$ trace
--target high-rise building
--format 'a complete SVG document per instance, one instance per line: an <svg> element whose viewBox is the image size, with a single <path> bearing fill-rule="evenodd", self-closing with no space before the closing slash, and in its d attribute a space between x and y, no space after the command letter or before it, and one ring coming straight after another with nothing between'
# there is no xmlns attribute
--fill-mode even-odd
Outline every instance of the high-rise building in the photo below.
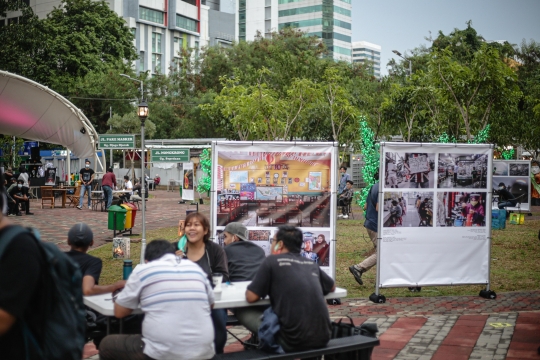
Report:
<svg viewBox="0 0 540 360"><path fill-rule="evenodd" d="M375 77L380 78L380 68L381 50L381 46L365 41L352 42L352 61L355 62L370 65L372 70Z"/></svg>
<svg viewBox="0 0 540 360"><path fill-rule="evenodd" d="M310 36L316 36L322 39L330 52L330 56L336 60L342 60L351 62L352 56L351 48L352 22L351 16L352 0L238 0L237 25L238 41L253 41L258 34L265 37L270 37L272 32L277 31L285 27L294 27L306 32Z"/></svg>
<svg viewBox="0 0 540 360"><path fill-rule="evenodd" d="M231 45L235 38L235 22L236 0L107 0L110 8L123 18L135 37L134 43L140 58L133 64L136 72L150 71L150 73L167 73L172 61L178 54L181 49L195 48L195 57L201 47L211 45ZM61 0L24 0L40 18L44 18L53 8L61 5ZM20 11L7 13L6 19L0 19L0 26L13 22L20 16Z"/></svg>

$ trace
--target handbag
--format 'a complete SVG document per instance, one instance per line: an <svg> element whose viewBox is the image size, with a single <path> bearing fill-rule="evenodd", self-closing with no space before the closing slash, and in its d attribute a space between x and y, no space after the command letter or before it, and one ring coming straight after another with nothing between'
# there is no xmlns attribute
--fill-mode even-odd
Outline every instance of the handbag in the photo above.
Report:
<svg viewBox="0 0 540 360"><path fill-rule="evenodd" d="M377 324L375 323L365 323L360 326L355 326L351 316L346 316L350 322L344 321L344 318L339 319L339 321L331 323L331 338L333 339L357 335L361 335L375 338L378 331ZM332 355L325 355L325 359L332 360L353 360L362 359L370 360L373 348L356 351L354 351Z"/></svg>

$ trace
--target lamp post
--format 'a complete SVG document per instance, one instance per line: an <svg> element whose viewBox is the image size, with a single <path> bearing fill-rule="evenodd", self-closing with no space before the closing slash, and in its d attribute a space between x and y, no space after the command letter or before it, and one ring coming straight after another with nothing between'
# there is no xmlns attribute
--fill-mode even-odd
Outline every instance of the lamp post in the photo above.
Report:
<svg viewBox="0 0 540 360"><path fill-rule="evenodd" d="M409 62L409 77L411 77L412 73L412 61L409 59L404 57L400 52L396 50L392 50L393 54L394 53L403 59Z"/></svg>
<svg viewBox="0 0 540 360"><path fill-rule="evenodd" d="M141 122L141 147L142 151L141 162L141 180L142 214L142 229L141 248L140 263L143 264L146 245L146 235L145 212L146 207L145 172L145 121L148 116L148 105L144 99L143 86L143 82L144 81L132 78L125 74L121 74L119 75L140 83L141 99L137 110L137 114Z"/></svg>

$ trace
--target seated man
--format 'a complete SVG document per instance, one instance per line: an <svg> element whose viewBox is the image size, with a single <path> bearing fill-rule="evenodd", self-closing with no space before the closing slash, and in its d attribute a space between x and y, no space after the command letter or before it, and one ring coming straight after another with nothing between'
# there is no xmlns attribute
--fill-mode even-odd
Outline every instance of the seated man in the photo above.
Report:
<svg viewBox="0 0 540 360"><path fill-rule="evenodd" d="M300 256L300 252L303 238L301 231L293 226L280 226L272 242L272 255L266 258L262 263L254 279L246 291L246 301L253 303L269 295L273 312L278 316L280 328L275 337L277 342L285 352L299 351L324 347L330 339L331 326L329 315L324 296L335 289L334 281L313 262ZM253 316L250 321L242 324L252 332L257 333L261 322L261 317Z"/></svg>
<svg viewBox="0 0 540 360"><path fill-rule="evenodd" d="M141 183L139 179L138 178L135 182L135 187L134 185L133 190L134 194L129 198L132 200L136 200L141 201L142 199L142 187ZM148 198L148 186L149 185L145 184L145 198Z"/></svg>
<svg viewBox="0 0 540 360"><path fill-rule="evenodd" d="M8 181L6 178L4 181L4 185L3 194L0 194L0 196L4 196L6 201L7 201L6 208L7 206L7 215L12 215L23 216L20 213L16 200L12 198L9 194L8 187Z"/></svg>
<svg viewBox="0 0 540 360"><path fill-rule="evenodd" d="M15 200L16 202L16 209L20 208L20 205L23 205L26 210L26 215L32 215L34 214L29 211L29 207L30 203L28 196L24 194L24 188L23 183L25 182L21 179L17 180L17 186L9 188L12 189L8 192L9 196ZM17 215L20 216L20 212L18 212Z"/></svg>
<svg viewBox="0 0 540 360"><path fill-rule="evenodd" d="M124 280L118 281L111 285L98 285L102 267L102 260L87 253L89 247L93 245L93 232L86 223L77 223L71 227L68 233L67 243L72 249L65 254L79 265L83 278L83 295L88 296L114 292L115 290L123 288L125 284Z"/></svg>
<svg viewBox="0 0 540 360"><path fill-rule="evenodd" d="M260 265L266 258L264 251L262 248L248 240L248 230L243 224L234 222L227 224L224 230L225 241L224 239L225 246L224 248L228 261L229 277L230 281L251 281L255 277Z"/></svg>
<svg viewBox="0 0 540 360"><path fill-rule="evenodd" d="M130 198L133 193L133 187L132 183L129 179L129 176L125 175L124 178L124 182L123 189L128 191L119 196L123 201L127 202Z"/></svg>
<svg viewBox="0 0 540 360"><path fill-rule="evenodd" d="M339 201L338 206L341 206L342 210L342 214L338 215L338 217L346 219L348 218L347 205L351 202L353 195L353 181L351 180L347 180L345 189L344 190L340 196L339 194Z"/></svg>
<svg viewBox="0 0 540 360"><path fill-rule="evenodd" d="M211 359L214 355L214 331L210 312L214 302L214 295L206 274L198 265L187 259L183 259L178 262L173 245L165 240L154 240L147 245L145 253L145 264L138 265L131 274L124 289L119 294L113 309L117 318L123 318L129 315L140 305L144 315L142 335L109 335L100 344L100 360L142 359L176 359L180 360L203 359Z"/></svg>
<svg viewBox="0 0 540 360"><path fill-rule="evenodd" d="M498 207L499 209L503 209L507 207L515 207L517 204L517 200L507 189L504 183L502 182L500 183L499 184L498 190L499 198Z"/></svg>

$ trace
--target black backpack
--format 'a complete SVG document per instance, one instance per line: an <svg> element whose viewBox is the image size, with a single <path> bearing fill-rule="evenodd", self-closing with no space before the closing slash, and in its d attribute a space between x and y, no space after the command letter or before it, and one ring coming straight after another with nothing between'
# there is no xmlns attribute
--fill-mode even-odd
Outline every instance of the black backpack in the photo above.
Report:
<svg viewBox="0 0 540 360"><path fill-rule="evenodd" d="M0 260L7 246L18 236L25 233L31 235L35 240L43 255L45 266L43 270L49 287L44 303L45 315L44 313L43 339L36 339L23 322L23 334L27 348L32 347L41 359L57 360L81 360L83 353L83 348L86 340L85 335L86 322L85 318L86 312L83 304L82 285L82 276L78 266L54 244L44 242L39 240L39 235L30 229L17 226L10 226L0 241Z"/></svg>

